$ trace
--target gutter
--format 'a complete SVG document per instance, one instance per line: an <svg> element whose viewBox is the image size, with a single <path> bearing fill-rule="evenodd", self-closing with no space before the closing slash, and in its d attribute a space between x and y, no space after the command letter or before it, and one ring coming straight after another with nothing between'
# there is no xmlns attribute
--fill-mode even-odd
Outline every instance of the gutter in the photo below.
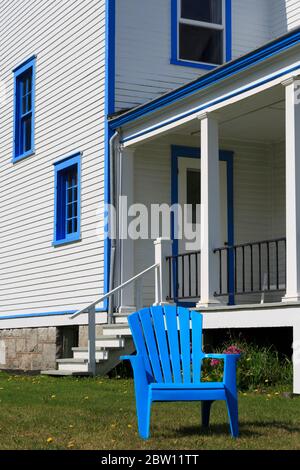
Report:
<svg viewBox="0 0 300 470"><path fill-rule="evenodd" d="M109 141L110 153L110 204L114 207L116 207L115 175L116 163L116 143L119 138L119 133L120 132L116 131ZM109 280L109 287L108 291L111 292L114 287L115 270L116 246L117 246L116 239L116 219L110 215L109 223L110 227L110 232L112 235L111 240L111 244ZM108 324L113 324L114 304L114 298L113 296L109 298L108 313Z"/></svg>

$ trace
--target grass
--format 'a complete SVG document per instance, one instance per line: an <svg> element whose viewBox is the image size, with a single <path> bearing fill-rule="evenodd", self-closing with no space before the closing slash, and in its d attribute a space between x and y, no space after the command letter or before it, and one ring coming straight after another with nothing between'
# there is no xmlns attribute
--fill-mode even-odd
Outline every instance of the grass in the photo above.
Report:
<svg viewBox="0 0 300 470"><path fill-rule="evenodd" d="M130 449L162 450L241 449L300 449L300 398L289 399L282 397L283 388L261 390L248 393L240 393L240 427L241 435L238 440L232 440L229 434L225 403L219 402L213 405L211 430L204 432L200 427L200 407L198 403L154 404L152 415L151 440L144 442L138 436L137 431L133 385L132 380L104 379L84 379L14 376L1 372L0 377L0 450L43 449L119 450Z"/></svg>

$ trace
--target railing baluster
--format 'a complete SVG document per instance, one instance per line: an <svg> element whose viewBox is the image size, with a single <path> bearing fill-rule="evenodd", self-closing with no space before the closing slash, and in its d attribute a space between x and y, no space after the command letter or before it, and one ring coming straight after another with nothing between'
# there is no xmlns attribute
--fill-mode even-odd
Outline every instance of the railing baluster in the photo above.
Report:
<svg viewBox="0 0 300 470"><path fill-rule="evenodd" d="M245 246L243 246L242 249L242 262L243 272L242 270L243 274L243 292L244 294L246 290L245 275Z"/></svg>
<svg viewBox="0 0 300 470"><path fill-rule="evenodd" d="M254 282L253 275L253 245L250 245L250 254L251 270L251 292L255 291L254 290L254 285L253 280Z"/></svg>
<svg viewBox="0 0 300 470"><path fill-rule="evenodd" d="M198 269L198 253L193 254L195 255L195 263L196 277L195 275L196 279L196 297L199 297L199 286Z"/></svg>
<svg viewBox="0 0 300 470"><path fill-rule="evenodd" d="M279 243L278 241L274 242L276 243L276 282L277 290L279 290Z"/></svg>
<svg viewBox="0 0 300 470"><path fill-rule="evenodd" d="M270 277L270 246L269 242L266 242L267 246L267 267L268 283L268 290L270 291L271 282Z"/></svg>
<svg viewBox="0 0 300 470"><path fill-rule="evenodd" d="M258 244L259 248L259 290L262 291L262 244L260 243Z"/></svg>
<svg viewBox="0 0 300 470"><path fill-rule="evenodd" d="M188 278L189 294L190 299L192 296L191 279L192 275L191 270L191 254L188 254L188 265L189 273Z"/></svg>

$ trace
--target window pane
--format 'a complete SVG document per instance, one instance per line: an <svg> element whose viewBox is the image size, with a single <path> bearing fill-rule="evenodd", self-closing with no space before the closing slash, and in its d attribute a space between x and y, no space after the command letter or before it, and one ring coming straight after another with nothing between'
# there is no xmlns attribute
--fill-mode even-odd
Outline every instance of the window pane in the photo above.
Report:
<svg viewBox="0 0 300 470"><path fill-rule="evenodd" d="M216 64L221 64L223 61L223 32L215 30L182 24L180 24L180 59Z"/></svg>
<svg viewBox="0 0 300 470"><path fill-rule="evenodd" d="M182 18L214 23L218 24L222 24L222 0L181 0L181 16Z"/></svg>
<svg viewBox="0 0 300 470"><path fill-rule="evenodd" d="M197 220L197 205L199 206L201 204L200 187L200 171L196 170L187 170L187 204L192 206L192 223L196 224Z"/></svg>
<svg viewBox="0 0 300 470"><path fill-rule="evenodd" d="M23 120L23 147L22 151L25 152L31 150L31 131L32 127L31 116L28 117Z"/></svg>
<svg viewBox="0 0 300 470"><path fill-rule="evenodd" d="M67 234L69 235L73 233L73 226L72 219L71 219L67 221Z"/></svg>

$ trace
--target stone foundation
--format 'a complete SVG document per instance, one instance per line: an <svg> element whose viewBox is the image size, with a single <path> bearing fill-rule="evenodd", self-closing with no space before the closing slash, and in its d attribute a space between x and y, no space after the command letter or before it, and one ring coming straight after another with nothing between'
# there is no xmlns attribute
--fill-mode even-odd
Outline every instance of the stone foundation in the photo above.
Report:
<svg viewBox="0 0 300 470"><path fill-rule="evenodd" d="M88 327L86 326L80 326L79 329L79 347L87 347L88 345ZM96 338L102 335L103 333L103 326L99 325L96 325Z"/></svg>
<svg viewBox="0 0 300 470"><path fill-rule="evenodd" d="M30 328L22 329L0 330L0 369L31 371L46 369L56 369L56 359L57 353L56 348L57 328L53 327L47 328Z"/></svg>

